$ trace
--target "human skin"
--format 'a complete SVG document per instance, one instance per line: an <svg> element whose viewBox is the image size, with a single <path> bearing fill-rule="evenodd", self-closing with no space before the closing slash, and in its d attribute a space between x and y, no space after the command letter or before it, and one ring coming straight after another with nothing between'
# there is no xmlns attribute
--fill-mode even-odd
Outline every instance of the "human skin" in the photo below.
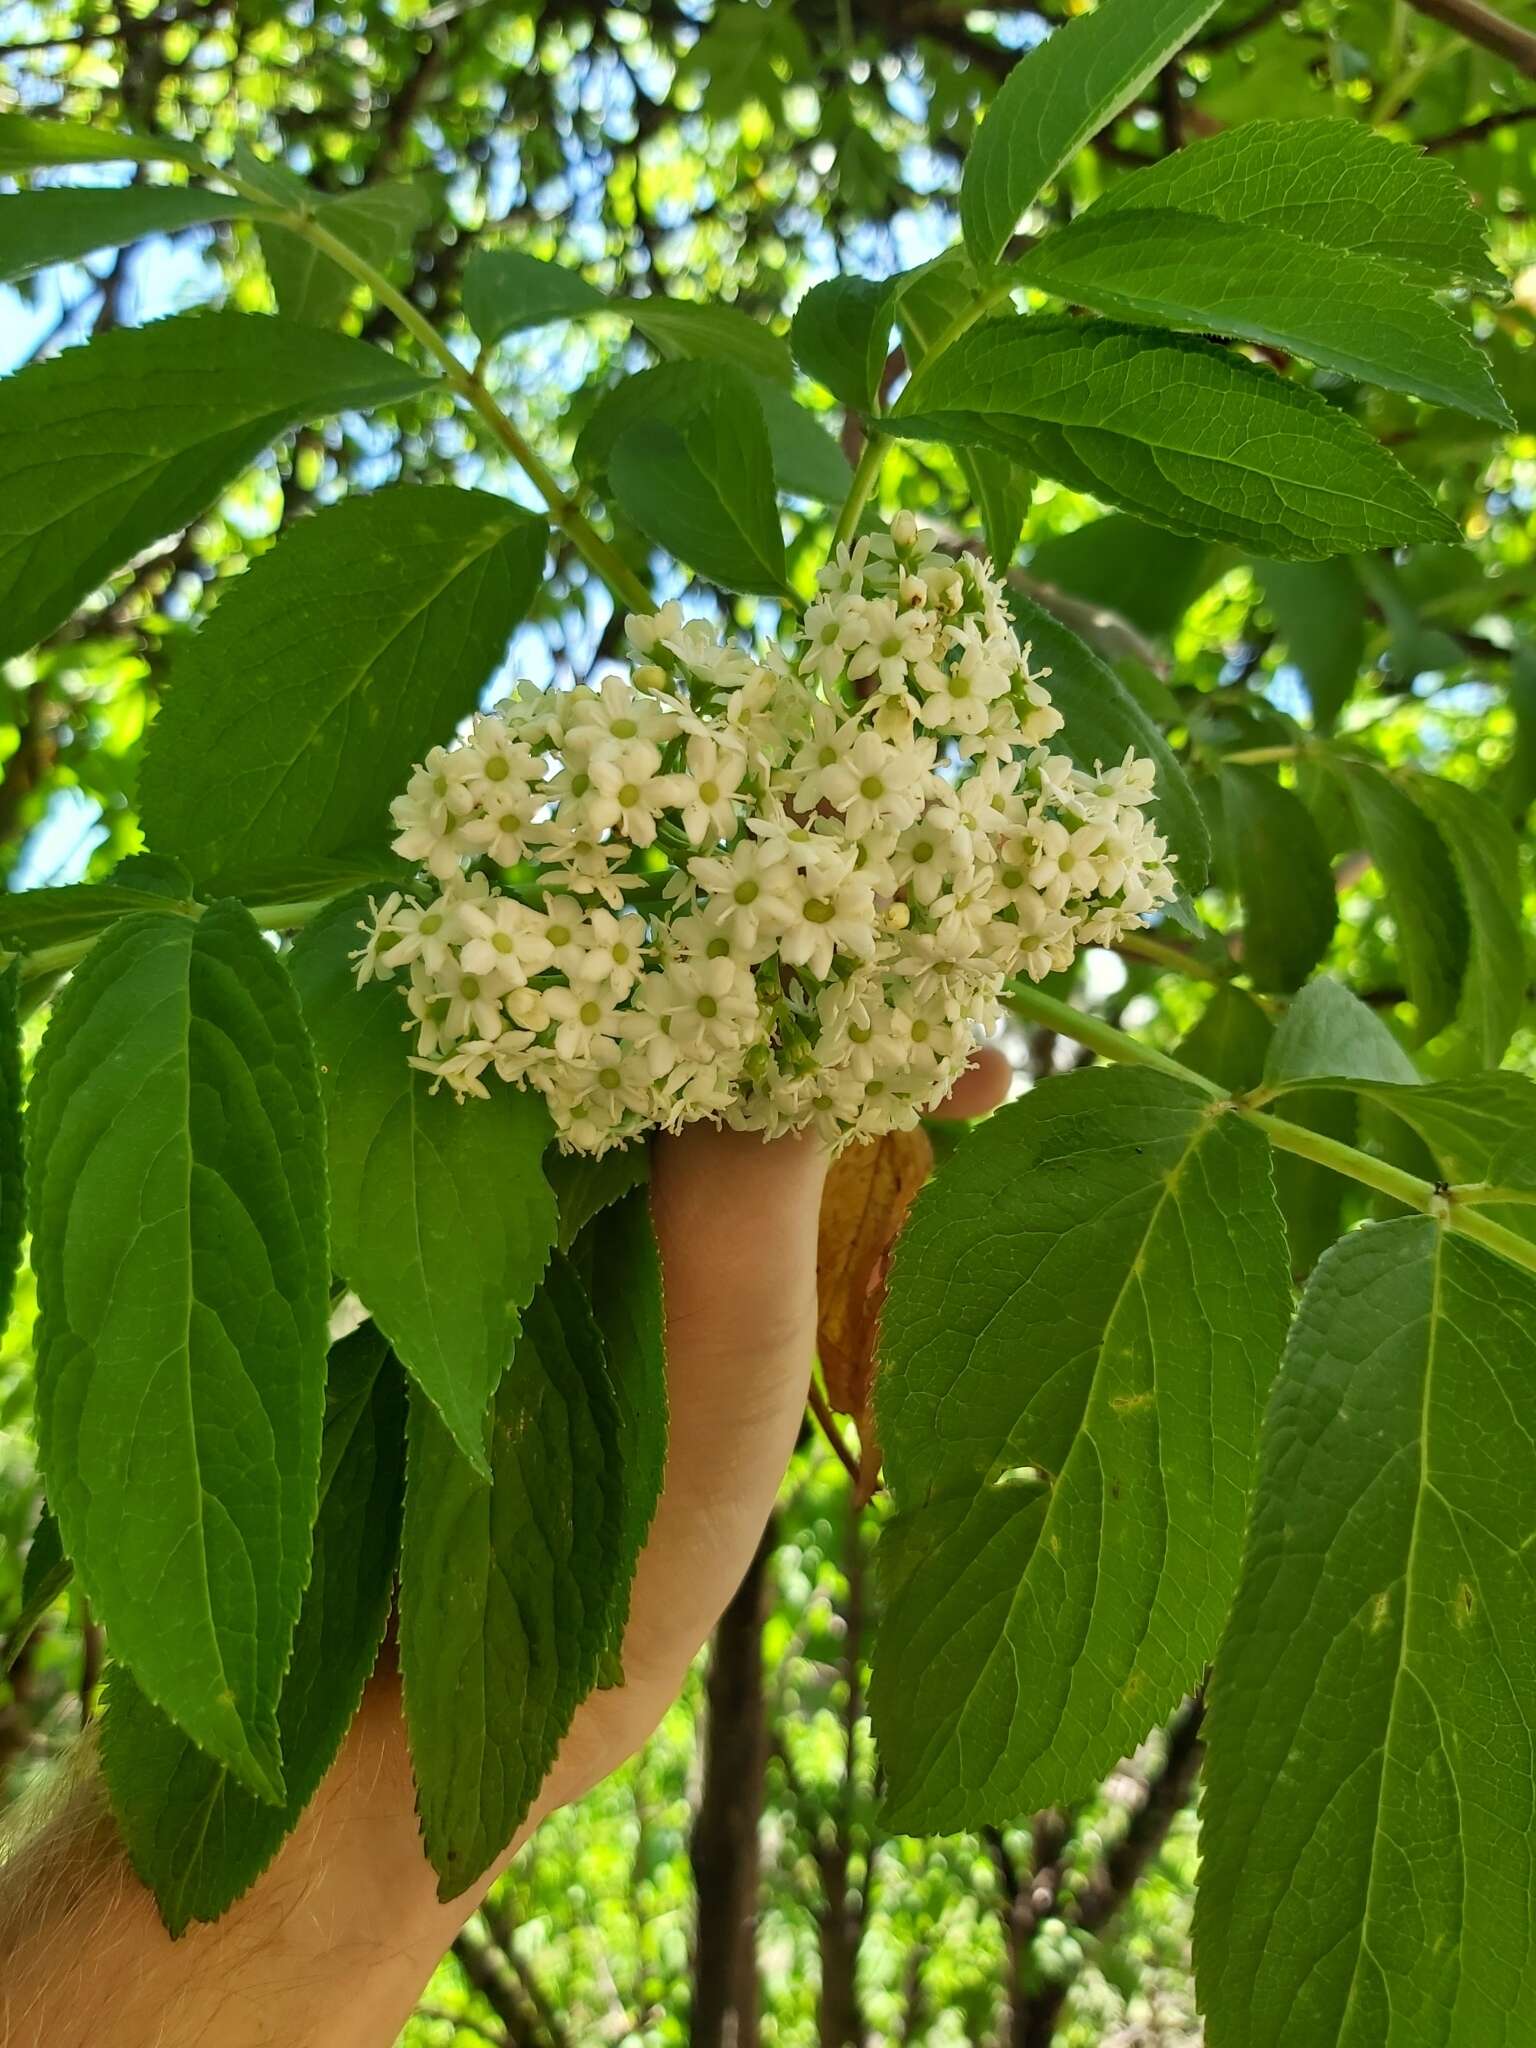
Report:
<svg viewBox="0 0 1536 2048"><path fill-rule="evenodd" d="M634 1584L621 1687L596 1693L581 1707L526 1822L504 1856L457 1899L441 1903L420 1845L397 1677L392 1669L375 1676L333 1770L269 1871L225 1917L171 1942L119 1845L88 1748L0 1871L0 2042L7 2048L203 2048L388 2048L432 1971L489 1884L546 1814L582 1795L642 1745L667 1709L754 1553L800 1426L814 1345L817 1213L826 1155L805 1136L772 1142L699 1126L655 1143L650 1194L665 1283L670 1429L665 1486ZM981 1114L1006 1093L1008 1069L997 1053L981 1053L945 1107L956 1116Z"/></svg>

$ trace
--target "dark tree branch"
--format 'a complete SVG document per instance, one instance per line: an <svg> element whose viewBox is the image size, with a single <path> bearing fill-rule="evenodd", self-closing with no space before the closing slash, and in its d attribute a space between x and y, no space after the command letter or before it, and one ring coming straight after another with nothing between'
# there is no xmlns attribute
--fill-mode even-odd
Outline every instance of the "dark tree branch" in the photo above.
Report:
<svg viewBox="0 0 1536 2048"><path fill-rule="evenodd" d="M1498 110L1453 130L1423 139L1422 146L1431 153L1480 142L1504 128L1536 119L1536 103L1527 106Z"/></svg>
<svg viewBox="0 0 1536 2048"><path fill-rule="evenodd" d="M1410 4L1420 13L1459 33L1467 39L1510 61L1526 77L1536 79L1536 33L1517 24L1477 0L1410 0Z"/></svg>
<svg viewBox="0 0 1536 2048"><path fill-rule="evenodd" d="M776 1543L776 1525L771 1519L745 1576L714 1632L706 1684L703 1785L689 1848L697 1900L690 2037L692 2048L754 2048L758 2032L756 1949L760 1825L768 1744L762 1668L762 1635L770 1587L768 1566Z"/></svg>

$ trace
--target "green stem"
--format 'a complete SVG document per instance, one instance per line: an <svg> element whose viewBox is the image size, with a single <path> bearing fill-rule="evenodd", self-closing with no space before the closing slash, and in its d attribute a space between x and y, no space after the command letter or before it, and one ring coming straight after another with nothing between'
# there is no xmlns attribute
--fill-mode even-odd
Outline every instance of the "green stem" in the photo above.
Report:
<svg viewBox="0 0 1536 2048"><path fill-rule="evenodd" d="M1016 280L1006 275L980 291L950 322L941 332L931 348L925 350L919 369L925 369L946 352L950 346L987 314L1008 301Z"/></svg>
<svg viewBox="0 0 1536 2048"><path fill-rule="evenodd" d="M37 949L22 955L24 987L61 975L78 964L110 926L105 924L98 930L80 938ZM282 902L250 906L250 916L261 927L274 930L297 929L311 922L349 890L341 890L334 896L295 902ZM167 897L165 909L199 920L208 906L197 902L176 902Z"/></svg>
<svg viewBox="0 0 1536 2048"><path fill-rule="evenodd" d="M851 539L867 501L877 485L884 459L889 447L889 438L877 431L870 431L838 519L833 538L833 550Z"/></svg>
<svg viewBox="0 0 1536 2048"><path fill-rule="evenodd" d="M1027 984L1012 984L1007 1005L1019 1016L1053 1029L1108 1059L1142 1064L1200 1088L1217 1100L1224 1094L1219 1085L1150 1046L1143 1045L1102 1018L1080 1010Z"/></svg>
<svg viewBox="0 0 1536 2048"><path fill-rule="evenodd" d="M834 548L851 540L861 514L877 482L890 439L872 427L834 531ZM923 370L933 363L963 334L990 311L1007 300L1012 289L1012 280L999 280L978 293L953 319L924 353L918 370Z"/></svg>
<svg viewBox="0 0 1536 2048"><path fill-rule="evenodd" d="M1222 765L1263 765L1293 761L1299 758L1305 749L1296 745L1273 745L1225 753L1218 756Z"/></svg>
<svg viewBox="0 0 1536 2048"><path fill-rule="evenodd" d="M1106 1022L1025 985L1015 985L1008 1000L1016 1014L1041 1022L1110 1059L1145 1065L1202 1089L1225 1109L1261 1130L1272 1145L1361 1183L1417 1212L1434 1217L1442 1226L1470 1239L1528 1271L1536 1273L1536 1244L1482 1213L1476 1204L1496 1197L1480 1184L1468 1188L1474 1200L1463 1204L1458 1187L1443 1188L1329 1136L1263 1112L1241 1099L1225 1098L1217 1084Z"/></svg>
<svg viewBox="0 0 1536 2048"><path fill-rule="evenodd" d="M1115 944L1115 950L1123 955L1142 960L1192 979L1219 985L1228 978L1220 969L1179 948L1142 933L1123 934Z"/></svg>
<svg viewBox="0 0 1536 2048"><path fill-rule="evenodd" d="M651 594L614 548L581 513L574 497L562 488L553 473L495 401L477 375L466 369L441 335L411 302L367 261L310 215L295 212L274 215L282 225L305 239L366 286L376 299L388 308L441 367L448 385L474 410L539 491L552 521L609 589L617 603L634 610L650 611L654 603ZM258 201L263 195L248 188L241 188Z"/></svg>

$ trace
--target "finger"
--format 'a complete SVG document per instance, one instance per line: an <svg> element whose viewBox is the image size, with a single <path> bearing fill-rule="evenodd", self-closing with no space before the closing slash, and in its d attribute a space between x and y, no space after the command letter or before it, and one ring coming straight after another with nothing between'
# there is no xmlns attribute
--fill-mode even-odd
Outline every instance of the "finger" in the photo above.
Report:
<svg viewBox="0 0 1536 2048"><path fill-rule="evenodd" d="M1007 1100L1014 1078L1011 1064L1000 1050L992 1046L981 1046L974 1052L966 1069L946 1099L932 1114L937 1117L949 1119L969 1119L987 1114Z"/></svg>

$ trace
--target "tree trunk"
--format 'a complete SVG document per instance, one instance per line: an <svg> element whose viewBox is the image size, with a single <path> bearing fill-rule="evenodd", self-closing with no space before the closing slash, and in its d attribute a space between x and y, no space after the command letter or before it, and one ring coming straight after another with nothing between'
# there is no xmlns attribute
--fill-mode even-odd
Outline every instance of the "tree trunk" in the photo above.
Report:
<svg viewBox="0 0 1536 2048"><path fill-rule="evenodd" d="M771 1519L745 1578L717 1626L712 1644L706 1690L703 1787L690 1845L697 1901L690 2039L693 2048L756 2048L758 2033L756 1938L759 1866L759 1826L763 1802L767 1739L761 1646L776 1525Z"/></svg>

